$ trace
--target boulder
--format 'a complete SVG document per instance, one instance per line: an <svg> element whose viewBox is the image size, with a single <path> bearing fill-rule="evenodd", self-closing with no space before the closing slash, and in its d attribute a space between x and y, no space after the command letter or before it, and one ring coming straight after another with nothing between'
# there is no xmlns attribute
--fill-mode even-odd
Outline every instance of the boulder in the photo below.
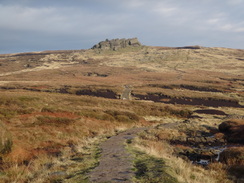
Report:
<svg viewBox="0 0 244 183"><path fill-rule="evenodd" d="M2 123L0 121L0 155L3 154L5 154L11 151L12 145L12 140L10 132L6 129Z"/></svg>
<svg viewBox="0 0 244 183"><path fill-rule="evenodd" d="M128 40L129 41L129 45L134 46L141 46L141 45L137 38L133 38Z"/></svg>
<svg viewBox="0 0 244 183"><path fill-rule="evenodd" d="M115 51L121 48L132 47L136 47L141 46L141 44L138 40L137 38L132 38L130 39L114 39L110 40L106 39L105 41L102 41L92 47L92 49L111 50L114 50Z"/></svg>
<svg viewBox="0 0 244 183"><path fill-rule="evenodd" d="M224 121L226 122L222 122L219 126L219 131L223 133L229 133L231 128L231 127L236 126L236 122L230 121Z"/></svg>

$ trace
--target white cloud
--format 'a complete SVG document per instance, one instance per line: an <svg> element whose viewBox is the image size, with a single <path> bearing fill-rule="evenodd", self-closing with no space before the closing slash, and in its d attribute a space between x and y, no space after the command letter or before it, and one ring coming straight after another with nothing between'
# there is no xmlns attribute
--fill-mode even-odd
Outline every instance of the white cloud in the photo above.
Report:
<svg viewBox="0 0 244 183"><path fill-rule="evenodd" d="M177 10L177 8L173 7L166 7L162 6L160 7L155 7L154 11L160 15L165 16L171 16L175 14Z"/></svg>
<svg viewBox="0 0 244 183"><path fill-rule="evenodd" d="M219 26L219 29L225 31L230 31L234 29L233 25L229 24L226 24Z"/></svg>
<svg viewBox="0 0 244 183"><path fill-rule="evenodd" d="M211 18L206 20L205 23L202 24L205 25L205 29L223 32L233 32L231 33L238 32L244 32L243 30L244 26L244 22L243 21L241 22L237 20L238 21L233 21L233 19L226 14L222 13L218 13L220 14L215 15Z"/></svg>
<svg viewBox="0 0 244 183"><path fill-rule="evenodd" d="M244 33L244 27L239 28L235 29L235 32L242 33L240 32Z"/></svg>
<svg viewBox="0 0 244 183"><path fill-rule="evenodd" d="M240 5L238 4L244 3L244 0L227 0L228 4L233 5Z"/></svg>
<svg viewBox="0 0 244 183"><path fill-rule="evenodd" d="M18 31L31 31L42 32L46 34L50 33L53 34L62 34L71 35L69 34L78 35L92 35L104 32L110 33L118 29L121 25L116 22L120 21L124 21L127 17L120 16L118 20L111 16L106 14L97 12L97 13L92 12L85 9L73 7L72 8L68 7L59 8L51 7L38 8L34 7L12 6L4 6L0 5L0 17L6 17L0 19L0 28Z"/></svg>
<svg viewBox="0 0 244 183"><path fill-rule="evenodd" d="M219 23L220 21L220 19L218 18L212 18L206 21L207 23L212 25L215 24Z"/></svg>
<svg viewBox="0 0 244 183"><path fill-rule="evenodd" d="M161 44L178 46L176 44L187 45L193 42L197 44L203 40L211 45L212 39L208 39L209 35L214 34L218 40L226 39L230 33L234 44L235 44L235 33L239 36L244 33L243 11L244 7L242 3L244 0L225 0L220 2L209 0L202 0L198 1L192 0L125 0L121 1L107 0L102 1L96 0L72 1L72 3L62 0L54 0L50 1L46 0L41 1L25 0L0 0L0 32L5 38L0 40L6 41L12 39L15 35L24 36L35 35L34 38L39 37L36 41L45 44L43 37L48 37L52 42L52 36L56 36L56 39L60 38L78 42L77 40L92 40L89 46L95 44L93 40L130 36L136 36L146 41L151 45L159 45ZM12 35L7 31L12 32ZM29 45L23 42L23 44ZM167 42L162 41L167 40Z"/></svg>
<svg viewBox="0 0 244 183"><path fill-rule="evenodd" d="M124 5L129 8L137 8L142 7L147 3L145 1L141 0L132 0L128 1L124 1L125 4Z"/></svg>
<svg viewBox="0 0 244 183"><path fill-rule="evenodd" d="M1 28L18 30L23 31L27 30L28 31L55 31L65 29L69 29L69 25L67 23L65 27L64 28L63 23L67 21L66 17L58 13L57 9L53 8L54 7L40 8L25 7L19 6L1 6L0 4L0 17L5 17L0 19L0 26Z"/></svg>

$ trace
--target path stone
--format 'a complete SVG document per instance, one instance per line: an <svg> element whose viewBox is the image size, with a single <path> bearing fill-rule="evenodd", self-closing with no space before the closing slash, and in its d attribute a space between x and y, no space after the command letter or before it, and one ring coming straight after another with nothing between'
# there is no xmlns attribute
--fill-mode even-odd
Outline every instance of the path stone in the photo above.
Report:
<svg viewBox="0 0 244 183"><path fill-rule="evenodd" d="M134 128L121 133L116 136L114 136L109 139L101 144L102 152L101 158L99 166L94 169L89 175L90 177L90 181L93 183L105 182L114 183L120 182L127 183L132 183L131 179L134 175L132 157L130 153L126 150L125 145L126 140L134 138L138 132L147 129L142 127L143 128Z"/></svg>

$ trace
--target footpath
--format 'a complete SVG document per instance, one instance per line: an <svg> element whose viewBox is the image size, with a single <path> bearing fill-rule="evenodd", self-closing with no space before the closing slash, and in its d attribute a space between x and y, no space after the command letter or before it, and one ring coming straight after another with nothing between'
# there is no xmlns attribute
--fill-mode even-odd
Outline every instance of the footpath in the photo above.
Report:
<svg viewBox="0 0 244 183"><path fill-rule="evenodd" d="M94 169L94 170L90 172L89 176L92 183L100 183L104 182L115 183L119 182L126 183L132 183L132 180L131 180L134 175L133 168L133 158L131 154L126 150L126 140L131 139L133 139L136 135L138 133L146 129L145 127L140 127L142 128L136 128L130 129L117 135L112 137L106 141L101 144L102 153L101 156L99 166Z"/></svg>

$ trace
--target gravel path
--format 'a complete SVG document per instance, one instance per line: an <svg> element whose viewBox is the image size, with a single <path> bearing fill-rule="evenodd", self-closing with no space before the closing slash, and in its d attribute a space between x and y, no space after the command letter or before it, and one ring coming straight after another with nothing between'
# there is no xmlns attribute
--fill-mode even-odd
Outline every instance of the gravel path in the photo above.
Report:
<svg viewBox="0 0 244 183"><path fill-rule="evenodd" d="M115 183L119 182L126 183L132 183L131 179L134 175L134 173L132 169L133 167L132 157L125 147L125 143L127 139L131 139L135 137L137 133L141 131L147 129L145 128L135 128L128 130L117 135L112 137L106 141L101 144L102 152L100 163L98 167L97 167L89 174L91 182L96 183L102 182L105 183Z"/></svg>

